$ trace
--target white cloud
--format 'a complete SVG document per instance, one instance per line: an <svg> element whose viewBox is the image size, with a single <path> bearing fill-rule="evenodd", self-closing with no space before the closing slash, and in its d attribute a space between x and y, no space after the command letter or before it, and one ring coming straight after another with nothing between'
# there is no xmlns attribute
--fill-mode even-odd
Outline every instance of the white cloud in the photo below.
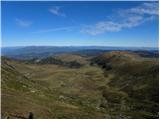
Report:
<svg viewBox="0 0 160 120"><path fill-rule="evenodd" d="M63 12L62 13L60 7L56 6L49 9L49 11L53 14L57 16L67 17L66 16Z"/></svg>
<svg viewBox="0 0 160 120"><path fill-rule="evenodd" d="M140 25L138 24L142 24L143 20L141 19L144 19L140 16L133 16L128 18L123 22L119 22L105 21L99 22L96 24L91 26L87 26L82 29L81 32L90 34L91 35L95 35L102 34L106 32L116 32L120 31L125 28L130 28Z"/></svg>
<svg viewBox="0 0 160 120"><path fill-rule="evenodd" d="M32 22L20 19L15 19L15 20L17 24L18 25L22 27L29 27L32 23Z"/></svg>
<svg viewBox="0 0 160 120"><path fill-rule="evenodd" d="M114 32L122 30L121 29L121 25L118 24L110 21L101 21L103 22L98 22L98 23L92 26L85 26L81 31L81 32L86 33L93 35L101 34L107 32Z"/></svg>
<svg viewBox="0 0 160 120"><path fill-rule="evenodd" d="M158 7L158 3L154 2L147 2L149 3L145 3L140 6L139 6L135 8L130 9L129 12L139 14L145 14L154 15L158 15L159 13Z"/></svg>
<svg viewBox="0 0 160 120"><path fill-rule="evenodd" d="M120 10L113 15L112 17L114 18L113 20L109 20L98 22L97 23L93 25L89 25L82 28L81 31L81 32L86 33L91 35L95 35L102 34L108 32L117 32L122 30L122 29L135 27L140 25L145 22L150 21L158 17L158 3L156 2L148 2L134 8L122 10Z"/></svg>

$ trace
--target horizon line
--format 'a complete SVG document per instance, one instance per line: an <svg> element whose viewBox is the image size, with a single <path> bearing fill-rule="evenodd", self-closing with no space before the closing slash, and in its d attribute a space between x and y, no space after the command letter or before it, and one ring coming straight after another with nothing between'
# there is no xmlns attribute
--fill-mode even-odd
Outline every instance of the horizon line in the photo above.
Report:
<svg viewBox="0 0 160 120"><path fill-rule="evenodd" d="M155 47L149 46L110 46L96 45L29 45L23 46L25 45L10 46L2 46L1 44L1 48L12 47L116 47L127 48L125 47L130 48L159 48L159 46Z"/></svg>

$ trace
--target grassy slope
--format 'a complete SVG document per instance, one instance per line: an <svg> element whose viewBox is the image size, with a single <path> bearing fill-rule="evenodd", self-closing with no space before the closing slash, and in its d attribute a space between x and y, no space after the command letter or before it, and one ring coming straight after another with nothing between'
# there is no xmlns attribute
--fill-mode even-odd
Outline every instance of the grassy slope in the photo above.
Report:
<svg viewBox="0 0 160 120"><path fill-rule="evenodd" d="M94 81L98 79L100 80L99 83L103 84L105 78L103 76L101 68L91 67L86 67L79 69L71 69L64 67L60 67L56 65L44 65L26 64L18 62L12 61L7 61L12 67L9 66L4 63L2 65L2 78L4 82L2 82L2 117L10 116L12 118L16 117L20 118L23 117L27 117L29 112L33 112L36 119L37 118L104 118L108 116L104 110L102 111L96 108L97 102L101 96L100 92L94 90L96 84ZM91 75L94 74L94 79L90 79ZM21 80L23 82L21 85ZM15 86L13 86L13 81ZM22 76L25 75L26 77ZM12 77L9 76L12 75Z"/></svg>
<svg viewBox="0 0 160 120"><path fill-rule="evenodd" d="M87 64L88 62L86 58L78 55L72 54L61 54L63 55L59 55L55 56L56 58L61 60L67 62L75 61L81 64Z"/></svg>
<svg viewBox="0 0 160 120"><path fill-rule="evenodd" d="M60 66L52 64L53 65L46 64L42 65L32 64L26 64L21 62L6 60L9 65L2 63L2 117L11 116L9 117L14 118L27 117L29 112L33 112L35 118L156 118L158 105L157 101L154 101L150 98L155 97L156 100L158 88L157 84L158 80L157 67L158 63L154 60L147 61L134 54L128 53L130 54L123 53L117 57L117 52L108 54L108 53L98 57L95 59L101 62L100 67L96 65L89 65L88 61L80 56L78 57L71 56L72 59L82 61L86 64L82 68L76 69ZM59 57L59 59L67 60L70 58L64 55ZM101 69L101 67L105 67L110 65L111 69ZM98 63L94 59L94 63ZM145 100L142 99L145 97ZM105 64L105 66L101 66Z"/></svg>
<svg viewBox="0 0 160 120"><path fill-rule="evenodd" d="M158 76L159 70L159 66L158 59L152 59L144 58L132 53L126 52L111 52L95 58L94 57L93 61L103 68L105 72L104 75L107 76L105 77L113 75L108 83L108 84L111 88L115 88L119 91L121 91L127 94L128 96L126 100L125 99L125 104L127 107L127 109L124 109L124 114L127 115L131 116L135 118L157 118L158 116L158 110L159 102L158 104L159 92L159 80Z"/></svg>

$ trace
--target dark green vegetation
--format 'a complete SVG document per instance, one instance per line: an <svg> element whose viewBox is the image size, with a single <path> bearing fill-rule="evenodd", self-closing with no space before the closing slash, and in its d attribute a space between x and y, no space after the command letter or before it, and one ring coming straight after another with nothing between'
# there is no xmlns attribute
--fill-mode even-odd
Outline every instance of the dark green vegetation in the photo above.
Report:
<svg viewBox="0 0 160 120"><path fill-rule="evenodd" d="M2 57L2 107L2 118L28 118L32 112L35 119L36 118L105 118L158 118L159 100L159 65L157 56L152 57L149 53L139 52L115 51L94 55L90 55L81 53L77 54L64 54L42 58L20 61L6 58L7 57Z"/></svg>

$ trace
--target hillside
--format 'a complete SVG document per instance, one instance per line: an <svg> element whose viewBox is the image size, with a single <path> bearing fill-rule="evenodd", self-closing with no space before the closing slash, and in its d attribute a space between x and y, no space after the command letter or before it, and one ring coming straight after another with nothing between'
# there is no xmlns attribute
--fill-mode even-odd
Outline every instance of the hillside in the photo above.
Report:
<svg viewBox="0 0 160 120"><path fill-rule="evenodd" d="M128 103L126 103L133 107L132 108L133 113L131 112L127 114L132 114L138 116L136 117L144 116L148 118L156 117L158 109L159 93L159 80L158 76L159 70L159 66L158 59L143 58L137 54L128 52L124 52L114 51L115 52L106 53L97 57L93 59L93 63L91 64L95 63L101 67L104 71L104 75L107 77L112 76L112 77L108 83L109 86L115 88L128 94Z"/></svg>
<svg viewBox="0 0 160 120"><path fill-rule="evenodd" d="M41 59L37 58L30 60L15 60L4 57L2 59L2 118L10 117L11 118L27 118L30 112L32 112L35 118L106 118L158 118L159 94L158 92L159 86L159 81L158 77L159 67L158 58L143 56L136 52L120 51L113 51L90 56L83 56L76 54L64 54L43 58ZM79 67L74 67L73 61L83 65Z"/></svg>
<svg viewBox="0 0 160 120"><path fill-rule="evenodd" d="M7 74L8 70L6 73L1 73L3 74L2 78L4 82L2 84L2 118L8 117L13 118L27 118L30 111L33 113L35 118L104 118L109 115L105 111L103 112L99 111L96 107L101 96L99 92L94 90L95 86L99 85L99 82L103 84L105 79L103 76L101 69L93 67L87 68L75 69L63 67L60 67L56 65L51 65L45 64L41 65L33 64L27 64L22 62L10 60L6 62L14 69ZM24 81L25 87L19 83L24 79L22 78L18 80L16 78L22 75L24 75L28 82ZM7 84L12 84L13 80L18 87L12 87L8 85L6 87L6 79L8 80ZM3 62L2 69L6 69L6 64L7 63ZM95 73L95 75L90 79L90 73ZM14 77L8 75L8 74L12 75L16 71L18 73L13 75ZM96 80L102 80L97 83L93 82ZM24 91L23 87L28 90ZM28 88L29 85L32 88Z"/></svg>
<svg viewBox="0 0 160 120"><path fill-rule="evenodd" d="M66 62L70 62L75 61L81 64L87 64L88 63L87 58L79 55L73 54L60 54L62 55L58 55L54 57L62 61Z"/></svg>
<svg viewBox="0 0 160 120"><path fill-rule="evenodd" d="M64 55L55 56L54 58L54 56L50 56L45 58L39 59L41 58L34 58L30 60L27 60L26 63L31 64L29 63L36 64L42 64L40 65L45 64L51 64L58 65L64 67L75 68L79 68L87 64L87 60L85 60L85 58L80 57L82 56L71 55L67 55L68 54Z"/></svg>

